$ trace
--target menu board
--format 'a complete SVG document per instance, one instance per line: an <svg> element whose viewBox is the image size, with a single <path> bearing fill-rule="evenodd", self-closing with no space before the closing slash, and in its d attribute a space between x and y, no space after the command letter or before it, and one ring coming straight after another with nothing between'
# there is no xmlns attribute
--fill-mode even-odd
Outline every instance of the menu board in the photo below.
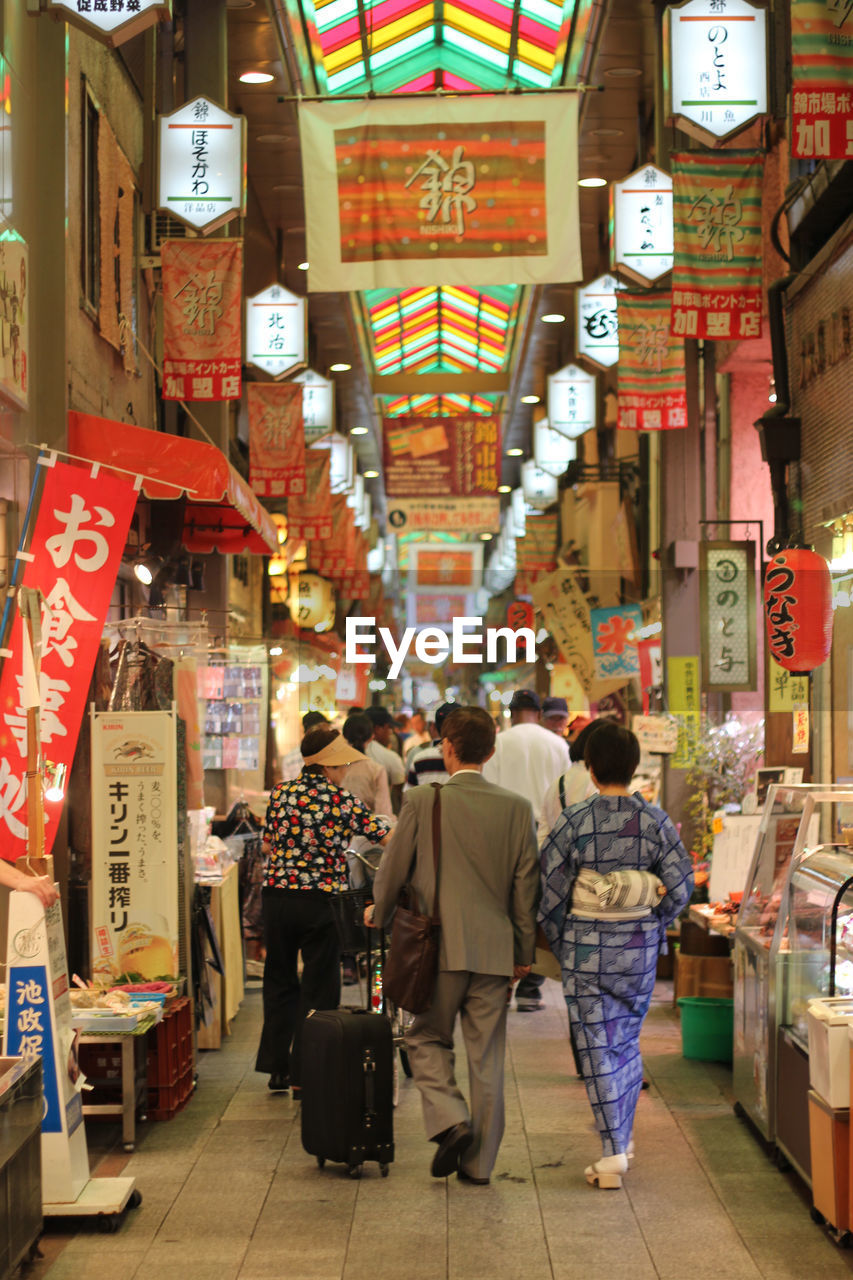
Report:
<svg viewBox="0 0 853 1280"><path fill-rule="evenodd" d="M502 458L499 419L483 413L442 418L407 416L385 419L383 424L385 489L392 498L463 497L496 494L501 475Z"/></svg>

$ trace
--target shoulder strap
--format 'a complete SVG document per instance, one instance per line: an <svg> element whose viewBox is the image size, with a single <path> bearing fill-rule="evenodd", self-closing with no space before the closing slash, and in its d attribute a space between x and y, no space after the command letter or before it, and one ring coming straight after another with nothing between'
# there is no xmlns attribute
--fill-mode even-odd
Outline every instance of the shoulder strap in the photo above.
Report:
<svg viewBox="0 0 853 1280"><path fill-rule="evenodd" d="M432 841L435 885L432 917L434 925L438 923L439 879L441 844L440 828L441 824L441 804L440 800L442 787L439 783L435 782L431 784L434 791L434 798L432 818Z"/></svg>
<svg viewBox="0 0 853 1280"><path fill-rule="evenodd" d="M561 774L559 778L558 785L559 796L562 810L566 808L565 776L565 774Z"/></svg>

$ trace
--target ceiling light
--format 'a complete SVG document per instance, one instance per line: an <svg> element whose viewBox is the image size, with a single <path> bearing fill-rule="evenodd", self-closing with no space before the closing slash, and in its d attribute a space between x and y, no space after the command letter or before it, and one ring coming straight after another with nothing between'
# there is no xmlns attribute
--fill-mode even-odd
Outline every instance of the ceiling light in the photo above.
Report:
<svg viewBox="0 0 853 1280"><path fill-rule="evenodd" d="M298 269L301 271L307 271L309 268L309 262L305 261L298 264Z"/></svg>
<svg viewBox="0 0 853 1280"><path fill-rule="evenodd" d="M643 68L631 67L614 67L604 71L605 76L616 79L623 79L639 77L643 75Z"/></svg>
<svg viewBox="0 0 853 1280"><path fill-rule="evenodd" d="M354 436L360 436L368 434L369 430L366 426L357 426L350 429L350 434Z"/></svg>
<svg viewBox="0 0 853 1280"><path fill-rule="evenodd" d="M549 324L557 324L565 322L566 316L561 313L556 312L554 313L547 313L541 316L541 322Z"/></svg>
<svg viewBox="0 0 853 1280"><path fill-rule="evenodd" d="M536 404L540 402L540 396L533 394L521 396L521 403L526 404Z"/></svg>
<svg viewBox="0 0 853 1280"><path fill-rule="evenodd" d="M377 470L372 469L364 471L364 479L371 479L378 478L379 474Z"/></svg>
<svg viewBox="0 0 853 1280"><path fill-rule="evenodd" d="M269 653L270 656L279 656L282 654L283 650L281 646L276 645L270 648Z"/></svg>
<svg viewBox="0 0 853 1280"><path fill-rule="evenodd" d="M512 486L508 485L499 485L497 491L499 493L508 493L512 491Z"/></svg>
<svg viewBox="0 0 853 1280"><path fill-rule="evenodd" d="M510 457L514 457L523 456L524 450L520 448L511 448L506 450L506 456Z"/></svg>
<svg viewBox="0 0 853 1280"><path fill-rule="evenodd" d="M352 367L350 363L344 362L338 362L330 365L330 372L345 372L350 371Z"/></svg>
<svg viewBox="0 0 853 1280"><path fill-rule="evenodd" d="M487 532L482 532L479 536L481 540L486 541L492 540L493 536L492 534Z"/></svg>
<svg viewBox="0 0 853 1280"><path fill-rule="evenodd" d="M274 80L274 75L268 72L258 71L247 71L239 76L239 82L247 84L267 84Z"/></svg>
<svg viewBox="0 0 853 1280"><path fill-rule="evenodd" d="M591 177L578 180L578 186L584 188L595 188L602 187L607 185L607 179L600 177Z"/></svg>

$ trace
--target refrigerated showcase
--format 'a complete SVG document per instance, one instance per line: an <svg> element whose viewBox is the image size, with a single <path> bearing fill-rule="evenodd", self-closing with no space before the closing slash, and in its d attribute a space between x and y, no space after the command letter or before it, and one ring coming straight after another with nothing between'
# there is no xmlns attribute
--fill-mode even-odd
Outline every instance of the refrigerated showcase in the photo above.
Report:
<svg viewBox="0 0 853 1280"><path fill-rule="evenodd" d="M777 1144L777 1090L779 1033L786 996L790 957L788 926L790 876L809 849L818 845L822 835L830 840L850 824L849 814L853 809L853 791L846 788L815 784L771 785L768 789L745 892L738 917L733 944L734 978L734 1032L733 1081L736 1104L769 1143Z"/></svg>

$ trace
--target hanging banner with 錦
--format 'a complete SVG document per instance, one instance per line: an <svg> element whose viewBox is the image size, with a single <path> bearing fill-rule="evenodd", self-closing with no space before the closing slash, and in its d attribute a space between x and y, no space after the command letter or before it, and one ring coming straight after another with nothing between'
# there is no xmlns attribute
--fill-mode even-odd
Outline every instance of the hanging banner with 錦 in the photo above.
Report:
<svg viewBox="0 0 853 1280"><path fill-rule="evenodd" d="M386 418L383 423L385 488L389 498L496 495L501 473L501 444L499 419L482 413L443 418L408 416Z"/></svg>
<svg viewBox="0 0 853 1280"><path fill-rule="evenodd" d="M535 583L531 592L534 605L542 613L545 625L556 643L564 663L571 667L577 677L585 695L589 695L595 680L595 663L593 653L592 626L588 601L578 581L579 569L567 566L558 569Z"/></svg>
<svg viewBox="0 0 853 1280"><path fill-rule="evenodd" d="M551 573L556 566L558 519L556 511L527 519L524 536L516 540L516 573L515 582L516 594L520 596L530 595L534 584L545 575Z"/></svg>
<svg viewBox="0 0 853 1280"><path fill-rule="evenodd" d="M577 179L578 104L575 94L474 97L339 101L300 104L299 116L304 175L309 291L327 292L453 284L477 287L499 284L531 285L581 279Z"/></svg>
<svg viewBox="0 0 853 1280"><path fill-rule="evenodd" d="M42 599L42 636L39 684L41 749L45 761L71 768L94 663L138 493L131 482L103 472L94 477L82 468L58 462L47 470L22 585L40 592ZM0 679L0 856L13 861L27 852L27 707L37 704L25 691L23 622L19 612L13 623L9 645L12 654L4 662ZM45 799L45 853L50 853L64 802Z"/></svg>
<svg viewBox="0 0 853 1280"><path fill-rule="evenodd" d="M671 320L672 332L682 337L725 340L761 337L762 322L762 191L764 158L762 152L721 150L712 153L683 153L672 156L675 233Z"/></svg>
<svg viewBox="0 0 853 1280"><path fill-rule="evenodd" d="M166 240L161 247L163 310L163 400L222 401L240 398L242 361L242 291L243 249L242 240Z"/></svg>
<svg viewBox="0 0 853 1280"><path fill-rule="evenodd" d="M305 447L302 404L302 387L294 383L275 384L249 383L247 396L248 404L250 458L249 484L256 495L263 497L301 495L305 493Z"/></svg>
<svg viewBox="0 0 853 1280"><path fill-rule="evenodd" d="M651 430L683 428L687 427L687 409L683 339L670 332L670 292L653 292L641 295L619 291L617 298L620 349L619 353L617 423L620 429Z"/></svg>
<svg viewBox="0 0 853 1280"><path fill-rule="evenodd" d="M853 154L853 8L841 0L792 0L790 10L792 45L792 89L791 155L796 158L819 159L850 159Z"/></svg>
<svg viewBox="0 0 853 1280"><path fill-rule="evenodd" d="M330 538L332 534L332 497L330 485L331 455L330 450L308 448L305 453L305 495L291 497L287 504L288 537L295 539L311 541Z"/></svg>

